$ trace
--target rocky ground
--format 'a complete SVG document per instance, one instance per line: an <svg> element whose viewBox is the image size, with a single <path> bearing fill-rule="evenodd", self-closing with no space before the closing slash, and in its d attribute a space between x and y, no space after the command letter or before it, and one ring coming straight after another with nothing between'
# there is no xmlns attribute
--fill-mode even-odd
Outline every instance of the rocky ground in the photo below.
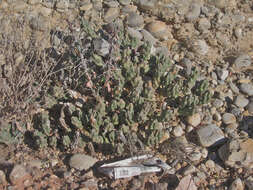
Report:
<svg viewBox="0 0 253 190"><path fill-rule="evenodd" d="M111 189L175 189L179 190L202 189L228 189L232 190L253 189L253 58L253 1L243 0L113 0L0 0L0 82L1 118L0 185L1 189ZM29 107L20 102L24 101L24 96L33 97L43 94L43 89L52 83L46 81L57 66L62 69L64 64L69 61L68 57L69 51L78 56L81 61L86 60L82 55L82 51L93 48L96 53L103 58L111 56L111 49L117 38L118 28L124 28L131 37L138 39L139 46L146 42L150 43L152 55L160 53L169 58L178 69L190 74L194 66L200 73L198 80L204 79L209 81L209 89L213 96L211 102L197 108L195 113L185 117L174 117L170 123L166 134L157 147L148 149L174 168L174 174L152 174L119 180L114 180L100 174L96 169L101 163L108 162L112 159L120 159L119 154L109 154L100 147L94 147L89 143L83 148L72 146L68 149L62 150L45 147L33 148L34 142L21 142L18 137L14 138L13 143L9 143L12 139L5 130L9 123L14 123L18 130L27 135L27 131L33 132L33 126L28 125L24 130L19 124L23 117L29 125L33 114L43 112L46 108L37 104ZM33 62L33 54L35 49L41 53L38 67L24 66L24 62ZM76 100L85 99L82 92L71 91L76 106L84 103ZM59 80L60 85L66 86L75 81L75 74L70 77ZM43 86L31 87L35 80ZM92 83L87 81L86 88L93 88ZM63 102L61 105L68 106L70 102ZM50 131L51 137L58 133ZM105 87L110 92L110 84ZM8 105L12 105L12 109L7 109ZM109 65L111 70L115 65ZM61 125L67 125L62 120ZM52 62L53 69L49 66Z"/></svg>

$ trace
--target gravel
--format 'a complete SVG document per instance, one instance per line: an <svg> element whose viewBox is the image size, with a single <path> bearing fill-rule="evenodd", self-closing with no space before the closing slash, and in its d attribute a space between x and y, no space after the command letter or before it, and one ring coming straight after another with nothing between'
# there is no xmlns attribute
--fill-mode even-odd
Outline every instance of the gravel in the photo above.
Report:
<svg viewBox="0 0 253 190"><path fill-rule="evenodd" d="M193 68L197 69L202 77L197 80L206 79L211 81L209 88L214 94L212 102L201 107L201 112L185 118L171 118L168 125L176 127L167 129L168 133L166 138L170 144L172 135L181 138L196 133L202 148L190 141L195 139L182 140L176 143L174 147L178 148L180 143L184 145L183 157L187 155L193 163L188 165L180 162L175 166L176 172L181 172L183 178L194 173L194 181L198 187L207 188L207 184L213 184L213 189L218 189L215 185L232 190L237 189L243 189L242 184L249 189L253 189L253 177L245 176L243 167L249 169L252 165L252 123L250 119L253 112L252 55L252 29L253 17L248 14L252 9L251 1L240 2L239 0L218 0L196 1L177 0L173 1L141 0L134 1L128 0L83 0L79 1L67 0L52 1L48 0L30 0L24 1L12 0L0 1L0 29L2 37L10 33L10 38L6 42L12 41L12 39L26 43L26 48L16 47L18 53L12 57L8 55L4 60L0 60L0 85L7 80L3 77L12 77L13 67L7 64L12 58L18 65L22 66L24 60L28 58L24 50L38 46L44 51L44 48L53 48L58 57L63 57L81 41L81 47L88 48L106 60L115 44L110 41L110 36L118 33L118 28L125 29L129 35L143 41L151 42L153 54L160 52L166 56L172 58L172 65L179 69L179 77L190 77ZM71 157L71 171L67 173L64 183L69 183L72 189L84 189L92 180L98 189L97 177L76 170L86 170L93 166L97 159L83 154L77 154ZM7 173L7 168L1 168L0 175L0 182L11 182L15 183L21 179L29 177L29 173L24 165L15 165L27 158L16 155L10 158L14 161L14 168ZM81 27L79 18L89 21L98 35L98 39L88 39L94 44L88 47L85 43L86 35ZM105 180L101 178L101 189L126 189L130 184L114 182L110 184ZM33 158L25 162L30 167L34 168L34 172L44 169L44 162ZM47 161L52 172L60 166L66 167L58 158L54 160ZM43 179L36 175L37 181L53 180L57 185L57 178L54 174L44 175ZM66 32L66 36L71 36L69 43L63 43L64 37L50 35L55 32ZM169 180L163 183L151 184L158 189L169 186ZM220 143L221 147L217 154L207 147L214 146ZM180 159L178 155L173 155L176 159L163 155L170 163ZM221 179L234 179L226 188ZM107 159L102 149L99 155L100 161ZM209 159L204 166L200 164L204 157ZM106 35L100 27L107 24ZM18 24L12 26L12 20L19 20ZM5 12L12 15L13 19L5 16ZM109 64L109 69L115 69L113 64ZM30 183L28 178L24 183L26 185ZM113 152L109 158L117 156ZM199 172L198 168L202 168L205 172ZM240 54L230 51L236 49ZM92 77L96 73L88 73ZM1 158L5 152L1 150ZM216 159L219 154L221 160ZM9 29L14 26L13 32ZM59 64L66 63L61 60ZM223 144L226 136L227 142ZM225 163L230 169L224 167ZM10 186L9 189L18 187ZM28 27L24 27L27 21ZM81 180L74 179L74 174L76 178Z"/></svg>
<svg viewBox="0 0 253 190"><path fill-rule="evenodd" d="M249 138L243 138L245 139L240 138L242 139L231 139L218 150L219 155L226 165L233 167L239 168L240 167L244 167L249 169L253 167L253 140Z"/></svg>

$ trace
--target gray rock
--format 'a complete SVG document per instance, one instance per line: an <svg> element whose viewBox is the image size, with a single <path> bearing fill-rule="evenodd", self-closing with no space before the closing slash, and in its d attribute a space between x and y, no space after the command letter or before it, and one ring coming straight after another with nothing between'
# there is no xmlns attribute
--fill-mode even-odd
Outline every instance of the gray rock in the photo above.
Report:
<svg viewBox="0 0 253 190"><path fill-rule="evenodd" d="M44 16L40 15L39 16L33 17L30 19L30 25L31 29L36 30L42 31L46 31L48 28L48 24L47 20Z"/></svg>
<svg viewBox="0 0 253 190"><path fill-rule="evenodd" d="M201 117L199 113L195 113L197 114L194 114L190 116L188 116L186 120L187 120L187 123L195 127L199 125L201 122Z"/></svg>
<svg viewBox="0 0 253 190"><path fill-rule="evenodd" d="M242 28L238 28L238 27L234 29L234 34L238 40L239 39L242 37Z"/></svg>
<svg viewBox="0 0 253 190"><path fill-rule="evenodd" d="M244 190L244 185L241 179L240 178L236 178L232 183L229 188L229 190Z"/></svg>
<svg viewBox="0 0 253 190"><path fill-rule="evenodd" d="M224 115L223 113L222 119L223 123L227 124L231 124L236 122L236 118L235 115L234 115L230 113L225 113Z"/></svg>
<svg viewBox="0 0 253 190"><path fill-rule="evenodd" d="M129 14L137 11L137 7L133 5L125 5L127 6L123 6L121 10L121 13L124 15L129 15Z"/></svg>
<svg viewBox="0 0 253 190"><path fill-rule="evenodd" d="M224 141L224 135L221 129L214 124L210 124L205 126L204 126L200 128L197 130L197 134L200 144L205 147L209 147L213 145L219 144L223 139Z"/></svg>
<svg viewBox="0 0 253 190"><path fill-rule="evenodd" d="M230 124L225 127L225 133L230 134L231 134L235 132L238 126L238 124L234 123L232 124Z"/></svg>
<svg viewBox="0 0 253 190"><path fill-rule="evenodd" d="M183 173L185 176L195 172L196 170L195 166L191 165L187 166L185 169L184 167Z"/></svg>
<svg viewBox="0 0 253 190"><path fill-rule="evenodd" d="M211 169L215 167L215 162L214 161L209 159L209 160L206 161L205 165L206 167Z"/></svg>
<svg viewBox="0 0 253 190"><path fill-rule="evenodd" d="M130 36L139 40L141 40L143 37L141 33L139 31L134 29L135 28L127 27L127 31Z"/></svg>
<svg viewBox="0 0 253 190"><path fill-rule="evenodd" d="M55 2L56 1L48 0L43 0L41 3L42 5L48 8L54 8Z"/></svg>
<svg viewBox="0 0 253 190"><path fill-rule="evenodd" d="M127 22L128 26L135 28L139 28L143 27L144 23L144 21L143 16L140 15L134 12L133 12L129 14L127 18Z"/></svg>
<svg viewBox="0 0 253 190"><path fill-rule="evenodd" d="M164 40L173 39L173 37L171 33L170 29L166 23L161 21L152 21L152 22L147 24L145 27L154 37L160 39L160 40Z"/></svg>
<svg viewBox="0 0 253 190"><path fill-rule="evenodd" d="M235 100L235 105L237 105L239 107L243 108L247 106L249 102L250 101L243 96L242 95L238 95Z"/></svg>
<svg viewBox="0 0 253 190"><path fill-rule="evenodd" d="M234 93L239 94L240 93L239 89L233 82L229 82L229 85L231 89Z"/></svg>
<svg viewBox="0 0 253 190"><path fill-rule="evenodd" d="M93 4L91 3L85 3L87 4L83 4L79 7L80 11L88 11L92 9L93 8Z"/></svg>
<svg viewBox="0 0 253 190"><path fill-rule="evenodd" d="M216 121L220 121L222 118L219 112L216 111L213 115L213 119Z"/></svg>
<svg viewBox="0 0 253 190"><path fill-rule="evenodd" d="M157 0L139 0L138 5L141 9L146 11L153 10L155 7Z"/></svg>
<svg viewBox="0 0 253 190"><path fill-rule="evenodd" d="M207 44L204 40L199 40L201 39L193 41L191 48L193 52L194 52L200 55L206 55L208 52L209 48Z"/></svg>
<svg viewBox="0 0 253 190"><path fill-rule="evenodd" d="M56 3L56 9L68 9L69 5L69 0L58 0Z"/></svg>
<svg viewBox="0 0 253 190"><path fill-rule="evenodd" d="M243 83L240 85L240 89L241 91L249 96L253 96L253 85L248 83Z"/></svg>
<svg viewBox="0 0 253 190"><path fill-rule="evenodd" d="M80 170L87 170L94 165L97 161L97 159L87 155L83 154L77 154L73 155L70 159L69 164L71 168L74 168Z"/></svg>
<svg viewBox="0 0 253 190"><path fill-rule="evenodd" d="M16 184L17 182L21 180L25 180L25 178L29 176L29 173L26 168L22 165L15 165L11 172L9 177L12 183L12 184Z"/></svg>
<svg viewBox="0 0 253 190"><path fill-rule="evenodd" d="M198 23L198 27L199 31L203 32L208 30L209 28L210 30L211 25L210 21L206 18L201 18Z"/></svg>
<svg viewBox="0 0 253 190"><path fill-rule="evenodd" d="M225 8L228 4L228 1L226 0L209 0L208 2L212 4L218 8L223 9L221 8Z"/></svg>
<svg viewBox="0 0 253 190"><path fill-rule="evenodd" d="M101 11L103 9L103 5L101 0L94 0L92 1L93 5L93 8L97 11ZM108 21L108 23L109 23L109 22Z"/></svg>
<svg viewBox="0 0 253 190"><path fill-rule="evenodd" d="M247 106L247 108L246 108L250 114L253 114L253 101L251 101Z"/></svg>
<svg viewBox="0 0 253 190"><path fill-rule="evenodd" d="M148 30L142 29L141 32L143 36L144 41L148 42L152 45L156 44L158 40L152 36L152 34L147 31Z"/></svg>
<svg viewBox="0 0 253 190"><path fill-rule="evenodd" d="M108 23L110 23L116 19L119 15L120 11L119 12L119 8L109 8L106 12L104 16L104 21Z"/></svg>
<svg viewBox="0 0 253 190"><path fill-rule="evenodd" d="M211 5L206 4L202 6L201 11L206 17L214 17L219 11L219 9L218 9L212 5Z"/></svg>
<svg viewBox="0 0 253 190"><path fill-rule="evenodd" d="M34 167L40 169L42 166L42 161L40 160L33 160L29 162L28 165L33 168Z"/></svg>
<svg viewBox="0 0 253 190"><path fill-rule="evenodd" d="M110 48L110 45L106 40L102 39L95 39L93 42L94 48L96 52L97 53L102 56L106 56L109 52Z"/></svg>
<svg viewBox="0 0 253 190"><path fill-rule="evenodd" d="M213 105L215 108L219 108L223 106L223 104L224 104L222 100L218 99L215 99L213 103Z"/></svg>
<svg viewBox="0 0 253 190"><path fill-rule="evenodd" d="M27 3L33 5L38 4L42 2L42 0L27 0Z"/></svg>
<svg viewBox="0 0 253 190"><path fill-rule="evenodd" d="M200 160L202 156L201 152L197 151L193 151L195 152L190 153L188 156L189 159L194 162L195 161L199 161Z"/></svg>
<svg viewBox="0 0 253 190"><path fill-rule="evenodd" d="M249 169L252 169L253 167L253 139L249 138L235 138L237 139L232 139L230 140L219 149L218 152L220 157L224 162L227 166L234 167L234 168L245 167Z"/></svg>
<svg viewBox="0 0 253 190"><path fill-rule="evenodd" d="M240 24L244 22L245 22L246 18L244 15L240 14L235 14L231 15L231 17L233 24Z"/></svg>
<svg viewBox="0 0 253 190"><path fill-rule="evenodd" d="M244 67L247 67L251 65L252 61L250 56L245 54L239 56L235 59L234 64L235 68L240 69Z"/></svg>
<svg viewBox="0 0 253 190"><path fill-rule="evenodd" d="M131 2L131 0L119 0L119 2L120 4L125 6L130 4Z"/></svg>
<svg viewBox="0 0 253 190"><path fill-rule="evenodd" d="M178 137L182 136L184 132L181 126L176 126L173 131L173 136L174 134L177 138Z"/></svg>
<svg viewBox="0 0 253 190"><path fill-rule="evenodd" d="M190 22L194 21L195 20L199 17L201 8L201 4L199 2L197 3L194 2L190 5L188 13L185 15L186 19Z"/></svg>
<svg viewBox="0 0 253 190"><path fill-rule="evenodd" d="M229 75L229 71L225 69L218 69L216 72L219 78L219 79L224 81L228 76Z"/></svg>
<svg viewBox="0 0 253 190"><path fill-rule="evenodd" d="M6 178L6 177L5 173L1 170L0 171L0 184L4 184L7 183Z"/></svg>
<svg viewBox="0 0 253 190"><path fill-rule="evenodd" d="M245 180L245 184L248 189L249 190L253 189L253 177L251 176L250 176Z"/></svg>
<svg viewBox="0 0 253 190"><path fill-rule="evenodd" d="M116 1L112 0L108 0L103 2L107 7L112 8L117 8L119 5L120 4Z"/></svg>
<svg viewBox="0 0 253 190"><path fill-rule="evenodd" d="M192 72L192 61L191 60L187 58L183 58L181 61L181 65L186 68L186 72L187 76L190 76Z"/></svg>

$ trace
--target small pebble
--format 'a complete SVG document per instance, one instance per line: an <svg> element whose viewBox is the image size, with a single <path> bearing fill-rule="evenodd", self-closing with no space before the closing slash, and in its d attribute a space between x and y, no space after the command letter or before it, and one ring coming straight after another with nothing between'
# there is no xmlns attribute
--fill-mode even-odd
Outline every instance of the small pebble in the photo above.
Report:
<svg viewBox="0 0 253 190"><path fill-rule="evenodd" d="M240 89L241 91L249 96L253 96L253 85L248 83L243 83L240 85Z"/></svg>
<svg viewBox="0 0 253 190"><path fill-rule="evenodd" d="M237 39L240 39L242 36L242 29L240 28L235 28L234 31L234 33Z"/></svg>
<svg viewBox="0 0 253 190"><path fill-rule="evenodd" d="M197 40L193 41L191 49L193 49L191 50L197 54L202 55L206 55L208 52L209 48L207 44L204 40Z"/></svg>
<svg viewBox="0 0 253 190"><path fill-rule="evenodd" d="M215 108L219 108L223 106L223 101L219 99L215 99L213 103L213 105Z"/></svg>
<svg viewBox="0 0 253 190"><path fill-rule="evenodd" d="M118 2L113 0L108 0L110 1L104 1L103 3L110 8L116 8L120 5L119 4Z"/></svg>
<svg viewBox="0 0 253 190"><path fill-rule="evenodd" d="M119 8L109 8L106 12L104 16L104 21L108 23L110 23L116 19L119 15L120 11L119 12Z"/></svg>
<svg viewBox="0 0 253 190"><path fill-rule="evenodd" d="M213 119L216 121L220 121L222 118L219 112L215 112L213 115Z"/></svg>
<svg viewBox="0 0 253 190"><path fill-rule="evenodd" d="M8 181L6 181L6 177L5 173L1 170L0 171L0 184L4 184Z"/></svg>
<svg viewBox="0 0 253 190"><path fill-rule="evenodd" d="M237 129L238 125L237 123L234 123L230 124L225 127L225 131L227 134L234 133L235 130Z"/></svg>
<svg viewBox="0 0 253 190"><path fill-rule="evenodd" d="M155 8L156 0L139 0L138 3L139 7L143 10L147 11L151 10Z"/></svg>
<svg viewBox="0 0 253 190"><path fill-rule="evenodd" d="M119 2L120 4L125 6L130 4L131 2L131 0L119 0Z"/></svg>
<svg viewBox="0 0 253 190"><path fill-rule="evenodd" d="M73 155L70 159L69 164L71 168L74 168L80 170L86 170L93 166L97 161L98 160L90 156L83 154L77 154Z"/></svg>
<svg viewBox="0 0 253 190"><path fill-rule="evenodd" d="M226 125L231 124L236 122L236 118L233 114L229 113L224 113L226 114L223 114L222 118L224 124L225 122Z"/></svg>
<svg viewBox="0 0 253 190"><path fill-rule="evenodd" d="M153 37L151 33L144 29L142 29L141 32L143 36L144 41L148 42L152 45L156 44L158 40L157 39Z"/></svg>
<svg viewBox="0 0 253 190"><path fill-rule="evenodd" d="M195 127L199 125L201 122L201 117L199 113L195 113L197 114L194 114L190 116L187 117L187 120L188 124L189 124Z"/></svg>
<svg viewBox="0 0 253 190"><path fill-rule="evenodd" d="M251 101L247 106L247 108L246 108L249 113L252 114L253 114L253 101Z"/></svg>
<svg viewBox="0 0 253 190"><path fill-rule="evenodd" d="M184 169L183 173L185 176L191 174L195 172L196 170L195 166L191 165L190 165L185 168Z"/></svg>
<svg viewBox="0 0 253 190"><path fill-rule="evenodd" d="M224 81L228 76L229 74L228 70L224 69L218 69L216 72L219 78L219 79Z"/></svg>
<svg viewBox="0 0 253 190"><path fill-rule="evenodd" d="M239 88L232 82L229 82L229 85L231 89L234 93L239 94L240 92Z"/></svg>
<svg viewBox="0 0 253 190"><path fill-rule="evenodd" d="M235 179L232 183L229 188L229 190L244 190L244 185L241 179L240 178L236 178L238 179Z"/></svg>
<svg viewBox="0 0 253 190"><path fill-rule="evenodd" d="M173 37L168 27L165 22L159 21L154 21L146 25L146 29L155 37L161 40L163 40L172 39Z"/></svg>
<svg viewBox="0 0 253 190"><path fill-rule="evenodd" d="M11 172L9 177L12 183L13 184L17 183L20 179L25 180L25 178L29 176L29 174L26 168L22 165L15 165Z"/></svg>
<svg viewBox="0 0 253 190"><path fill-rule="evenodd" d="M208 124L210 125L203 126L197 130L197 135L200 143L203 147L207 147L211 146L215 144L218 144L224 140L224 135L221 129L215 125L213 124Z"/></svg>
<svg viewBox="0 0 253 190"><path fill-rule="evenodd" d="M249 102L249 100L243 96L242 95L238 95L235 100L235 105L237 105L239 107L243 108L247 106Z"/></svg>
<svg viewBox="0 0 253 190"><path fill-rule="evenodd" d="M106 40L102 39L95 39L93 42L94 48L97 53L102 56L106 56L109 52L110 49L110 45Z"/></svg>
<svg viewBox="0 0 253 190"><path fill-rule="evenodd" d="M214 161L209 159L210 160L207 160L205 164L207 168L211 169L215 167L215 162Z"/></svg>
<svg viewBox="0 0 253 190"><path fill-rule="evenodd" d="M142 33L141 33L137 30L133 28L129 27L127 27L127 31L129 35L133 38L135 38L139 40L141 40L143 38Z"/></svg>
<svg viewBox="0 0 253 190"><path fill-rule="evenodd" d="M181 126L176 126L173 131L173 134L177 137L178 137L182 136L184 132Z"/></svg>
<svg viewBox="0 0 253 190"><path fill-rule="evenodd" d="M201 152L202 156L202 158L207 158L208 154L208 150L206 148L202 148Z"/></svg>
<svg viewBox="0 0 253 190"><path fill-rule="evenodd" d="M144 23L144 21L143 16L138 14L134 12L133 12L129 14L127 18L127 22L128 26L135 28L139 28L143 27Z"/></svg>
<svg viewBox="0 0 253 190"><path fill-rule="evenodd" d="M253 189L253 177L251 176L250 176L245 180L245 184L246 186L249 190Z"/></svg>
<svg viewBox="0 0 253 190"><path fill-rule="evenodd" d="M201 4L198 2L199 3L194 3L194 2L190 5L188 13L185 15L187 21L191 22L195 20L199 17L201 8Z"/></svg>
<svg viewBox="0 0 253 190"><path fill-rule="evenodd" d="M208 30L209 28L210 30L211 25L210 21L206 18L201 18L198 23L198 29L203 32Z"/></svg>
<svg viewBox="0 0 253 190"><path fill-rule="evenodd" d="M42 166L42 161L40 160L33 160L28 163L30 167L34 167L40 169Z"/></svg>
<svg viewBox="0 0 253 190"><path fill-rule="evenodd" d="M194 153L190 153L188 156L190 160L194 162L195 161L199 161L201 159L202 155L200 152L192 152Z"/></svg>
<svg viewBox="0 0 253 190"><path fill-rule="evenodd" d="M250 56L245 54L239 56L235 59L234 64L235 68L240 69L244 67L247 67L251 65L252 61Z"/></svg>

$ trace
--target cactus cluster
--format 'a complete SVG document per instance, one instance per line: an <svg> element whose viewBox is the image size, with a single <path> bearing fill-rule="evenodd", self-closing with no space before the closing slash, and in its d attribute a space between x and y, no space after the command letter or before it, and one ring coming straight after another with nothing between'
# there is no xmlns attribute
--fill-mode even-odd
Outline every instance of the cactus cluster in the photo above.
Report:
<svg viewBox="0 0 253 190"><path fill-rule="evenodd" d="M166 125L170 122L172 116L193 114L197 106L206 103L210 100L211 95L208 89L208 81L198 81L198 72L194 67L190 76L184 76L179 73L179 68L163 55L155 55L151 54L151 46L147 43L141 44L135 39L130 37L121 31L118 37L117 44L114 44L117 48L111 50L111 55L117 55L117 58L103 57L93 52L86 52L85 57L89 71L83 74L78 83L77 88L81 95L78 97L55 85L46 98L47 105L47 111L37 114L34 118L34 131L33 136L38 147L52 146L53 147L70 147L74 144L83 145L88 142L92 142L96 144L108 144L118 149L122 149L125 139L135 133L136 139L149 146L158 144L167 131L170 125ZM85 30L90 36L94 36L96 33L89 29L87 24L83 23ZM77 53L72 55L77 63L79 65L82 60Z"/></svg>

